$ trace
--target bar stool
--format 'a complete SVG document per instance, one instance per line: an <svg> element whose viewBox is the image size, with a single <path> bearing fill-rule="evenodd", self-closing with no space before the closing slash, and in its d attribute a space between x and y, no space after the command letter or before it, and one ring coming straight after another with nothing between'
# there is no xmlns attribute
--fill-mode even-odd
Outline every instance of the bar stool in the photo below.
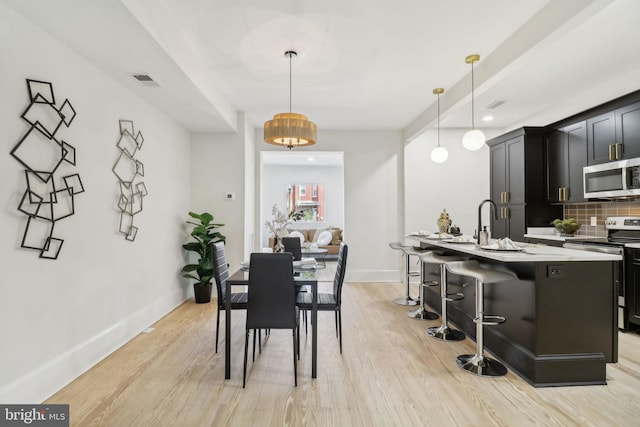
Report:
<svg viewBox="0 0 640 427"><path fill-rule="evenodd" d="M441 255L431 251L421 255L421 260L426 263L439 264L440 272L440 283L441 313L442 323L440 326L428 327L427 334L435 338L448 341L457 341L465 339L465 334L458 330L448 327L447 306L448 301L456 301L465 298L461 292L449 294L447 290L447 270L446 265L450 262L464 261L467 257L456 255Z"/></svg>
<svg viewBox="0 0 640 427"><path fill-rule="evenodd" d="M402 251L403 255L405 258L405 272L406 292L406 296L398 298L394 300L395 303L400 305L409 306L417 305L419 303L409 295L410 280L411 277L415 277L420 275L420 272L416 271L412 271L410 268L410 257L413 255L419 255L420 252L416 251L412 246L408 245L404 245L400 242L392 242L388 245L393 249Z"/></svg>
<svg viewBox="0 0 640 427"><path fill-rule="evenodd" d="M424 257L433 252L431 251L428 251L417 254L420 259L420 269L419 298L418 304L419 308L409 311L406 315L412 318L427 320L434 320L439 317L437 313L428 311L424 307L424 290L425 286L434 286L438 283L432 280L428 283L425 282L424 271Z"/></svg>
<svg viewBox="0 0 640 427"><path fill-rule="evenodd" d="M494 269L490 267L484 267L475 260L464 261L450 262L446 264L446 268L452 273L460 275L469 276L475 278L476 288L476 316L473 321L476 323L476 353L458 356L456 362L459 367L468 372L481 376L487 376L492 377L506 375L507 369L500 361L484 356L483 325L491 326L503 323L507 320L503 316L485 315L484 310L484 284L495 283L512 279L517 277L513 272Z"/></svg>

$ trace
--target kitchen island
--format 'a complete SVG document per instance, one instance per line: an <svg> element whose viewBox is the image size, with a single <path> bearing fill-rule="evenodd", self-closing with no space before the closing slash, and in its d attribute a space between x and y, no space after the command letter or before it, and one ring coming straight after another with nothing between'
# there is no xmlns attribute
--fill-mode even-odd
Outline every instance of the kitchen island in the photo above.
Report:
<svg viewBox="0 0 640 427"><path fill-rule="evenodd" d="M606 363L617 362L617 314L616 263L621 262L622 256L522 243L515 243L523 250L514 252L485 250L472 243L452 243L410 234L409 238L417 240L423 249L430 249L441 253L450 252L465 255L482 263L509 270L518 276L512 280L486 285L484 294L485 314L506 316L506 323L484 329L485 349L534 386L557 386L606 384ZM449 292L462 292L465 299L448 302L449 321L475 340L475 287L471 278L449 274ZM441 311L440 289L437 285L425 288L425 303L437 311ZM437 264L424 264L425 281L437 282L440 276Z"/></svg>

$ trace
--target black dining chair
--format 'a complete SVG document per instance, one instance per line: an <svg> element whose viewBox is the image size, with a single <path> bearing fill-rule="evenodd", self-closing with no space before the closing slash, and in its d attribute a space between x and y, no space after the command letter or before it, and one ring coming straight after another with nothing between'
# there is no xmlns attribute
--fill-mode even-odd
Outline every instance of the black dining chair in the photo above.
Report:
<svg viewBox="0 0 640 427"><path fill-rule="evenodd" d="M332 293L318 293L317 306L317 311L334 311L335 315L336 329L336 335L339 339L340 353L342 353L342 327L341 304L342 300L341 295L346 269L348 250L348 246L342 241L339 249L336 270L333 283ZM306 311L312 309L312 293L298 293L296 304L300 309L305 311L305 321L306 319ZM305 333L306 331L306 320L305 322Z"/></svg>
<svg viewBox="0 0 640 427"><path fill-rule="evenodd" d="M255 353L255 341L256 331L262 329L291 329L293 342L294 383L297 387L297 362L299 347L299 312L296 306L296 298L293 267L293 258L291 253L252 253L250 259L245 341L243 380L243 388L245 388L248 352L248 343L250 331L254 330L254 355Z"/></svg>
<svg viewBox="0 0 640 427"><path fill-rule="evenodd" d="M284 247L284 251L293 254L293 261L300 261L302 257L301 244L299 237L283 237L282 240Z"/></svg>
<svg viewBox="0 0 640 427"><path fill-rule="evenodd" d="M218 306L216 324L216 342L215 351L218 352L219 329L220 321L220 315L221 311L225 310L226 286L226 281L229 276L228 266L226 258L225 247L223 242L216 242L212 244L211 252L213 269L217 292L217 304ZM241 293L231 293L231 310L247 310L248 295L245 291Z"/></svg>

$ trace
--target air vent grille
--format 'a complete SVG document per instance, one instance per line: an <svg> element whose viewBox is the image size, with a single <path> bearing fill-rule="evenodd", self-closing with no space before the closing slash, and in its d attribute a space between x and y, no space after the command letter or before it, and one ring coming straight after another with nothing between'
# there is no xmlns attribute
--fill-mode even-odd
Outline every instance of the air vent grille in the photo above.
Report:
<svg viewBox="0 0 640 427"><path fill-rule="evenodd" d="M158 82L157 80L147 73L135 73L137 74L132 74L133 78L137 80L139 82L146 86L155 87L159 87L161 86Z"/></svg>
<svg viewBox="0 0 640 427"><path fill-rule="evenodd" d="M484 107L483 109L488 110L494 109L505 103L505 100L495 100Z"/></svg>

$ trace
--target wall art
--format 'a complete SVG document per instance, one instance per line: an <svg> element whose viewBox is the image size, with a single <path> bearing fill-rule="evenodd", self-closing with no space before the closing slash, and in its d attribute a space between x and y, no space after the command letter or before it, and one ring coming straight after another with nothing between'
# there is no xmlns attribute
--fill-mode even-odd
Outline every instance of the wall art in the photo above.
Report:
<svg viewBox="0 0 640 427"><path fill-rule="evenodd" d="M27 221L22 238L21 247L39 252L39 258L56 259L60 253L64 240L54 234L56 222L69 217L75 213L75 196L85 191L79 174L75 173L67 174L71 167L76 165L76 150L70 143L62 139L61 130L70 126L76 116L76 112L68 98L56 107L53 85L49 82L26 79L29 98L29 105L20 117L30 126L10 153L24 168L26 188L17 209L27 217Z"/></svg>
<svg viewBox="0 0 640 427"><path fill-rule="evenodd" d="M148 193L145 184L140 180L144 175L144 165L134 157L142 147L144 140L141 131L135 132L133 121L125 120L119 120L120 132L120 137L117 144L119 151L118 157L112 169L118 179L120 192L118 200L118 208L120 212L119 232L125 235L125 240L134 241L139 229L134 225L134 216L142 211L143 205L143 199Z"/></svg>

